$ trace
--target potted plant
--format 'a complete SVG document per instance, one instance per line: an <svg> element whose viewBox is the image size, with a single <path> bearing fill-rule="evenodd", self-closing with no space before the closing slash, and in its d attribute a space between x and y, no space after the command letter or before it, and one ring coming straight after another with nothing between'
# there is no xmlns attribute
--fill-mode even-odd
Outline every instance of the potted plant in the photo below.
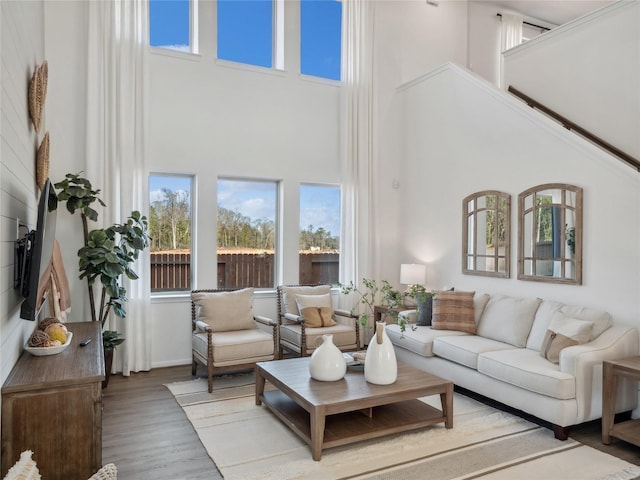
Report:
<svg viewBox="0 0 640 480"><path fill-rule="evenodd" d="M402 305L402 295L399 291L395 290L387 280L382 280L380 285L374 280L363 278L361 287L355 285L352 281L345 285L338 283L342 294L348 295L355 293L358 297L358 304L363 305L365 309L359 313L358 319L362 327L367 327L369 323L369 318L373 315L376 304L384 307L388 309L386 314L392 316L399 324L402 332L404 333L407 323L403 317L399 317L398 307ZM354 314L355 307L351 309L351 313Z"/></svg>
<svg viewBox="0 0 640 480"><path fill-rule="evenodd" d="M426 319L420 320L426 316L430 318L431 314L431 301L433 297L433 292L428 292L423 285L413 284L408 290L404 292L404 295L415 300L416 308L416 312L418 316L418 324L427 325Z"/></svg>
<svg viewBox="0 0 640 480"><path fill-rule="evenodd" d="M126 290L121 283L122 274L133 280L139 278L130 265L137 260L140 252L149 246L148 223L147 218L134 210L124 224L115 224L106 228L89 230L87 219L97 221L98 213L91 207L97 200L104 208L105 204L98 196L100 190L94 190L90 182L76 174L67 174L64 180L55 184L56 189L62 189L57 195L58 201L66 202L66 208L72 214L80 209L84 239L84 246L78 251L80 276L87 279L92 320L100 322L103 328L111 310L123 319L126 315ZM113 349L125 340L118 332L107 330L103 332L103 346L105 353L107 383L113 357ZM102 285L99 304L96 306L93 287L97 279Z"/></svg>

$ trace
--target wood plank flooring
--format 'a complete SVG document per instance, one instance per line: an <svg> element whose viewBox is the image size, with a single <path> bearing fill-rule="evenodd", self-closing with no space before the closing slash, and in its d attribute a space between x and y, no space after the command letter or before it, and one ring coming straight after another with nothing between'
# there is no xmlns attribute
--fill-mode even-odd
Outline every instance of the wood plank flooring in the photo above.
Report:
<svg viewBox="0 0 640 480"><path fill-rule="evenodd" d="M112 462L117 465L119 480L192 480L199 479L218 480L223 478L207 453L183 411L164 384L192 379L190 365L155 369L149 372L135 373L128 377L112 374L108 388L103 390L104 403L103 418L103 465ZM573 428L570 436L581 442L640 466L640 448L614 438L611 445L603 445L600 440L600 421L594 421Z"/></svg>
<svg viewBox="0 0 640 480"><path fill-rule="evenodd" d="M118 469L118 478L124 480L190 480L201 479L214 480L223 478L204 448L182 409L164 384L192 379L190 365L155 369L149 372L135 373L128 377L112 374L108 387L103 390L103 464L114 463Z"/></svg>

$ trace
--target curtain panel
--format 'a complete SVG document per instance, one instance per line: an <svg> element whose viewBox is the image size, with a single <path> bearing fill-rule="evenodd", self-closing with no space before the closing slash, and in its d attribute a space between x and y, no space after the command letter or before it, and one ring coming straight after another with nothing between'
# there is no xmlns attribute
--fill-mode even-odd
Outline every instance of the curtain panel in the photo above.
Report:
<svg viewBox="0 0 640 480"><path fill-rule="evenodd" d="M147 52L149 25L148 2L144 0L111 0L90 2L88 10L87 135L86 172L94 187L102 190L102 197L107 206L99 211L99 224L89 228L99 228L116 223L124 223L132 211L137 210L145 214L148 210L147 174L148 112L148 83ZM143 253L133 267L140 278L134 282L123 278L123 285L127 292L126 319L117 318L112 314L105 328L120 331L127 340L116 351L114 369L128 375L133 371L149 370L151 366L149 257Z"/></svg>

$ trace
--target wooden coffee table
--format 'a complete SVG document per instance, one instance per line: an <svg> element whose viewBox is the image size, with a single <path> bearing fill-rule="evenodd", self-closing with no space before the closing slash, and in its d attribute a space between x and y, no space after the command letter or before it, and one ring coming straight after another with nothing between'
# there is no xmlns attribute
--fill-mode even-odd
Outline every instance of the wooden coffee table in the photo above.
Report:
<svg viewBox="0 0 640 480"><path fill-rule="evenodd" d="M264 404L286 425L311 446L313 460L319 461L323 449L425 427L444 421L446 428L453 428L453 383L399 362L397 381L390 385L377 385L366 382L362 371L348 369L344 379L331 382L318 381L311 378L308 370L310 357L256 363L256 405ZM440 395L442 410L432 407L416 398L436 394ZM277 390L265 390L265 380L269 381Z"/></svg>

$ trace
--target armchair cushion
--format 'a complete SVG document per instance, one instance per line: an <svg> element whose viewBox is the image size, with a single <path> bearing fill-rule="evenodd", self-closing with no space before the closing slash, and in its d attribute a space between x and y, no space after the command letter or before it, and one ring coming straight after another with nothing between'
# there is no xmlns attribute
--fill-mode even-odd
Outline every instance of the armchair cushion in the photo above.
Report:
<svg viewBox="0 0 640 480"><path fill-rule="evenodd" d="M314 328L335 326L336 322L333 318L333 308L331 298L331 293L319 295L305 295L295 294L296 304L304 320L307 327Z"/></svg>
<svg viewBox="0 0 640 480"><path fill-rule="evenodd" d="M297 306L295 295L318 295L330 293L331 289L331 285L320 285L318 286L284 286L280 287L282 291L282 305L283 309L282 314L288 313L299 316L300 312Z"/></svg>
<svg viewBox="0 0 640 480"><path fill-rule="evenodd" d="M253 329L256 328L252 313L252 305L253 287L239 290L224 292L196 292L191 295L192 299L196 306L196 319L205 322L216 332Z"/></svg>

